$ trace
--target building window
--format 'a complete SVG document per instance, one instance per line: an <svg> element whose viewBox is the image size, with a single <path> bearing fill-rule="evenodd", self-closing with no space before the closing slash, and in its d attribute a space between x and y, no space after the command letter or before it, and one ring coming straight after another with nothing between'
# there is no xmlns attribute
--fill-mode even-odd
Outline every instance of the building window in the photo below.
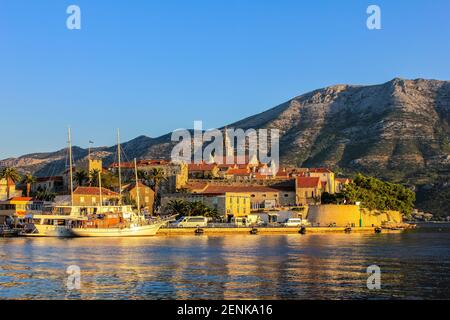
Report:
<svg viewBox="0 0 450 320"><path fill-rule="evenodd" d="M83 203L85 202L85 198L84 197L80 197L80 202Z"/></svg>
<svg viewBox="0 0 450 320"><path fill-rule="evenodd" d="M285 199L286 198L289 197L289 194L284 194Z"/></svg>

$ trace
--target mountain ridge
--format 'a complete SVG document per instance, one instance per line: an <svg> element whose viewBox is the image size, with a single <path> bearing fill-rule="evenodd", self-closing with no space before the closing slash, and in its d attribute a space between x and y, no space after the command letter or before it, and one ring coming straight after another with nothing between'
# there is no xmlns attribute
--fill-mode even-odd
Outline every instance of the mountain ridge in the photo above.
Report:
<svg viewBox="0 0 450 320"><path fill-rule="evenodd" d="M265 111L227 125L231 128L280 129L280 158L282 165L314 167L329 167L339 172L350 174L361 172L389 180L417 186L429 184L448 184L450 173L450 81L417 78L413 80L395 78L385 83L372 85L358 85L338 84L302 94ZM56 174L64 169L66 165L65 159L66 148L55 152L37 153L7 160L3 162L13 164L22 171L29 171L39 176L52 174ZM122 144L122 148L129 158L169 158L173 144L170 133L154 138L142 135ZM93 155L103 158L106 165L114 161L116 146L92 149ZM74 157L77 162L86 157L88 151L77 146L74 150Z"/></svg>

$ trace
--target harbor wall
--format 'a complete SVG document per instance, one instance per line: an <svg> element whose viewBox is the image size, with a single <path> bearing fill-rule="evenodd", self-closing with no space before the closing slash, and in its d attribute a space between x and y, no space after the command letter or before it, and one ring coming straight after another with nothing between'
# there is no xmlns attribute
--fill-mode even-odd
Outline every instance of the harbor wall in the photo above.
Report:
<svg viewBox="0 0 450 320"><path fill-rule="evenodd" d="M307 220L314 226L328 226L335 223L337 227L352 226L359 227L360 218L360 214L362 215L363 225L367 227L372 226L380 226L385 223L391 222L392 223L402 223L402 216L400 212L394 211L381 212L362 209L358 206L354 205L317 205L315 206L309 206Z"/></svg>

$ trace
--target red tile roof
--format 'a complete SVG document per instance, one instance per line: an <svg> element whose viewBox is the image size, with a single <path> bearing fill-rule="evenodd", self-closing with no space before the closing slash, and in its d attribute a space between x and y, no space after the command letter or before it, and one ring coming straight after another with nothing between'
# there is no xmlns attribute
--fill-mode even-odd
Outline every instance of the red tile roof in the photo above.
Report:
<svg viewBox="0 0 450 320"><path fill-rule="evenodd" d="M138 160L137 163L137 167L154 166L160 166L169 165L171 161L163 160ZM121 164L121 168L134 168L134 162L122 162ZM119 164L115 162L110 165L109 164L109 168L118 168Z"/></svg>
<svg viewBox="0 0 450 320"><path fill-rule="evenodd" d="M203 191L208 185L208 183L204 182L190 182L184 187L192 191L198 190Z"/></svg>
<svg viewBox="0 0 450 320"><path fill-rule="evenodd" d="M226 169L233 168L233 169L237 168L237 165L235 164L217 164L217 166L221 169Z"/></svg>
<svg viewBox="0 0 450 320"><path fill-rule="evenodd" d="M346 178L336 178L335 181L341 183L345 183L343 184L348 183L349 183L353 180Z"/></svg>
<svg viewBox="0 0 450 320"><path fill-rule="evenodd" d="M236 168L238 169L231 169L227 170L226 174L228 175L245 176L249 176L251 174L250 170L246 168L242 169Z"/></svg>
<svg viewBox="0 0 450 320"><path fill-rule="evenodd" d="M139 160L137 163L137 165L138 167L143 166L162 165L166 165L170 164L170 162L166 160L156 159L157 160L154 159L150 160Z"/></svg>
<svg viewBox="0 0 450 320"><path fill-rule="evenodd" d="M216 164L208 164L203 163L199 164L189 164L188 166L188 170L191 171L211 171L218 167L217 166Z"/></svg>
<svg viewBox="0 0 450 320"><path fill-rule="evenodd" d="M318 187L320 182L320 178L318 177L297 177L296 180L296 187L299 188L313 188Z"/></svg>
<svg viewBox="0 0 450 320"><path fill-rule="evenodd" d="M262 192L271 193L276 193L286 191L286 187L285 189L263 186L234 186L214 185L209 185L205 190L200 193L203 194L213 194L236 193L264 193ZM290 191L294 191L293 189Z"/></svg>
<svg viewBox="0 0 450 320"><path fill-rule="evenodd" d="M25 202L29 202L33 200L33 198L29 197L14 197L9 200L11 201L16 201Z"/></svg>
<svg viewBox="0 0 450 320"><path fill-rule="evenodd" d="M79 195L100 195L100 188L96 187L77 187L75 191L74 190L74 194ZM105 188L102 188L102 195L105 196L119 196L119 194L115 192Z"/></svg>
<svg viewBox="0 0 450 320"><path fill-rule="evenodd" d="M130 184L124 188L125 189L123 190L128 192L134 189L135 189L136 185L136 183L132 183ZM147 189L151 189L150 187L140 182L138 184L139 188Z"/></svg>

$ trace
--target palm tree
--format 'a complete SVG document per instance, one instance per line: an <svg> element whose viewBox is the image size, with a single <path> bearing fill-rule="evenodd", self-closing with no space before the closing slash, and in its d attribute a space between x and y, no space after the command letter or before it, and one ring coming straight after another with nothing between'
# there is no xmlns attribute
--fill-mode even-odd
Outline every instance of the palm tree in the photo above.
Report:
<svg viewBox="0 0 450 320"><path fill-rule="evenodd" d="M80 171L75 172L74 179L76 182L78 186L84 186L85 182L89 181L89 177L88 173L84 170L80 170Z"/></svg>
<svg viewBox="0 0 450 320"><path fill-rule="evenodd" d="M148 182L146 181L150 180L149 174L145 171L139 170L137 171L138 179L142 182Z"/></svg>
<svg viewBox="0 0 450 320"><path fill-rule="evenodd" d="M23 177L22 182L22 183L26 184L26 196L29 197L30 197L31 187L32 184L36 182L36 178L31 174L27 174Z"/></svg>
<svg viewBox="0 0 450 320"><path fill-rule="evenodd" d="M153 168L149 173L149 180L151 180L155 194L155 205L153 210L155 211L157 207L158 207L160 202L159 193L159 188L161 183L168 180L163 169L161 168Z"/></svg>
<svg viewBox="0 0 450 320"><path fill-rule="evenodd" d="M189 211L188 204L186 201L177 199L175 200L171 200L166 206L166 210L172 214L176 214L178 216L187 216Z"/></svg>
<svg viewBox="0 0 450 320"><path fill-rule="evenodd" d="M200 216L211 217L218 220L219 216L217 209L210 208L210 207L199 201L194 201L196 202L190 202L188 203L189 213L188 215L193 216Z"/></svg>
<svg viewBox="0 0 450 320"><path fill-rule="evenodd" d="M98 179L100 171L98 169L94 169L90 171L89 178L89 185L92 186L97 186L99 185L99 181Z"/></svg>
<svg viewBox="0 0 450 320"><path fill-rule="evenodd" d="M20 179L20 175L16 169L11 167L6 167L0 171L0 179L5 179L7 182L7 189L6 187L7 195L7 199L11 198L10 197L10 189L8 183L8 181L13 181L11 182L17 183Z"/></svg>

